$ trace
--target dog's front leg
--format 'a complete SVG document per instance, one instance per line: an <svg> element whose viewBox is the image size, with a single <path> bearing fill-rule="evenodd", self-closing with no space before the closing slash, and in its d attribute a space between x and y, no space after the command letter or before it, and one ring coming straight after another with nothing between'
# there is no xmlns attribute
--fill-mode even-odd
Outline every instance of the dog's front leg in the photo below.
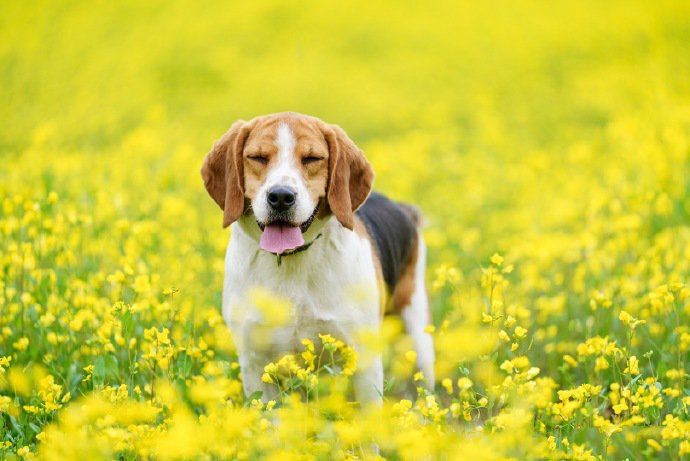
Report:
<svg viewBox="0 0 690 461"><path fill-rule="evenodd" d="M383 399L383 365L381 355L377 355L371 358L371 362L357 371L353 377L353 385L356 400L360 402L360 408L365 409L368 407L372 407L378 410L382 407ZM379 453L379 447L374 438L370 443L365 444L365 450L370 454L378 457ZM366 455L364 459L369 459Z"/></svg>
<svg viewBox="0 0 690 461"><path fill-rule="evenodd" d="M359 401L362 406L371 405L381 406L383 399L383 367L381 355L377 355L371 358L370 362L354 373L353 380L353 384L356 401Z"/></svg>
<svg viewBox="0 0 690 461"><path fill-rule="evenodd" d="M257 391L262 391L261 400L265 403L271 400L276 400L278 395L278 390L275 384L267 383L262 380L265 365L269 363L270 359L265 355L248 353L240 355L240 367L242 374L242 380L244 392L247 398Z"/></svg>

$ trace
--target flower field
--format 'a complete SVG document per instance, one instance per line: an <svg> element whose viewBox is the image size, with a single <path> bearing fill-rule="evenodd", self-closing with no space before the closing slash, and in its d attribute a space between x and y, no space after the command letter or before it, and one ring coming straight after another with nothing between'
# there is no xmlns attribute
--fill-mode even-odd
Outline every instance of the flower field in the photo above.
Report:
<svg viewBox="0 0 690 461"><path fill-rule="evenodd" d="M195 2L184 1L60 2L41 0L0 4L0 443L0 460L218 460L222 459L319 460L341 459L444 460L667 460L690 459L690 3L681 1L421 2ZM279 399L264 404L258 394L244 398L235 348L220 311L224 252L230 233L221 226L221 211L206 194L199 173L204 154L234 120L284 110L307 113L342 126L369 157L377 174L375 188L394 198L417 204L425 213L429 260L427 277L433 309L437 383L434 393L424 390L411 345L394 317L386 318L380 335L361 338L373 351L382 351L387 369L383 408L367 408L351 400L349 377L364 358L334 337L304 338L303 349L266 365L264 380L280 388ZM290 309L280 295L257 289L254 302L275 322Z"/></svg>

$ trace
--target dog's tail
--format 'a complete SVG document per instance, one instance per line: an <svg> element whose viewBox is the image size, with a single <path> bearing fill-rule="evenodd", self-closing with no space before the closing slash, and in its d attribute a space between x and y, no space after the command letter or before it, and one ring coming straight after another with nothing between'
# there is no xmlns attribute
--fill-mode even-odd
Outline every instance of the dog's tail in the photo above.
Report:
<svg viewBox="0 0 690 461"><path fill-rule="evenodd" d="M422 228L426 226L426 222L419 208L410 204L405 203L401 202L398 202L401 207L405 213L413 222L416 228Z"/></svg>

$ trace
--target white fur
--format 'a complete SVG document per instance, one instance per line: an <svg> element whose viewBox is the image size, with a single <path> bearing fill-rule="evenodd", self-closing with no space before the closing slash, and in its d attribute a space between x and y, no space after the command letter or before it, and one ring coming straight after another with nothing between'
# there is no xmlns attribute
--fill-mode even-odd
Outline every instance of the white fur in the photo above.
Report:
<svg viewBox="0 0 690 461"><path fill-rule="evenodd" d="M371 245L368 240L344 228L333 217L320 222L322 236L316 240L307 251L284 257L279 267L275 256L260 249L255 236L257 226L253 218L245 216L232 225L232 234L226 254L223 296L223 315L233 335L239 354L245 392L247 396L256 390L263 390L265 400L275 397L275 386L261 382L264 365L285 354L301 350L301 338L318 338L318 333L328 333L343 340L362 352L357 343L357 335L364 330L378 331L380 322L378 286ZM376 357L355 374L354 383L356 398L363 402L380 402L383 385L383 371L380 357ZM274 326L250 299L251 290L260 287L292 302L285 324Z"/></svg>
<svg viewBox="0 0 690 461"><path fill-rule="evenodd" d="M426 246L420 234L418 249L418 255L415 270L415 289L411 298L410 304L402 309L401 314L407 332L413 340L417 356L417 366L424 374L427 386L432 390L435 384L434 367L435 354L433 340L430 334L425 331L426 326L431 324L425 280L426 254Z"/></svg>
<svg viewBox="0 0 690 461"><path fill-rule="evenodd" d="M293 188L296 192L296 200L293 219L295 223L300 224L308 219L316 206L311 197L295 160L295 152L296 140L293 132L287 124L282 123L278 126L275 144L278 148L278 157L276 165L272 167L257 194L252 204L256 219L264 223L268 221L270 210L267 199L268 192L275 186L287 186Z"/></svg>

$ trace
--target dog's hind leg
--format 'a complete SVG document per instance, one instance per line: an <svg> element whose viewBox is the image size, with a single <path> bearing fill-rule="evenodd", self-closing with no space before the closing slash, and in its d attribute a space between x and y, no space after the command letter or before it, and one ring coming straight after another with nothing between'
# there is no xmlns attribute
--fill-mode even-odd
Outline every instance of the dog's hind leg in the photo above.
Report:
<svg viewBox="0 0 690 461"><path fill-rule="evenodd" d="M401 305L403 300L408 302L395 308L399 311L405 325L406 332L412 339L417 356L417 368L423 372L428 389L433 389L435 384L434 368L435 354L432 336L426 330L427 326L431 324L431 319L425 279L426 257L426 247L420 232L417 241L416 256L406 270L408 286L404 289L405 297L398 290L403 290L404 286L396 287L396 293L394 293L394 303L396 299Z"/></svg>

